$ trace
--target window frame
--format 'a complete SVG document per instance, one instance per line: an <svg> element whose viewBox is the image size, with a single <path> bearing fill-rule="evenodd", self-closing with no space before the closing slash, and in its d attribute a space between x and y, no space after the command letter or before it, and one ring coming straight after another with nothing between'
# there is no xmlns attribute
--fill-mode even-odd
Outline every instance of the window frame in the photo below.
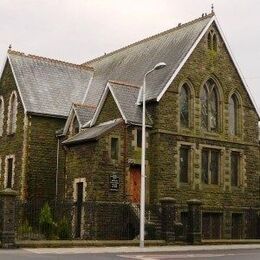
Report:
<svg viewBox="0 0 260 260"><path fill-rule="evenodd" d="M236 138L241 136L242 134L242 123L243 119L242 102L240 95L239 95L236 90L235 92L232 92L228 100L228 132L229 136ZM231 100L235 101L234 104L234 112L235 112L233 116L234 116L234 130L232 133L230 122L231 124Z"/></svg>
<svg viewBox="0 0 260 260"><path fill-rule="evenodd" d="M202 147L201 152L201 160L200 164L201 168L201 181L202 185L220 186L221 184L222 168L221 170L222 151L222 149L214 147ZM211 168L212 164L212 154L213 152L217 152L218 156L218 160L217 179L217 183L212 183L212 172ZM204 170L203 163L203 152L207 152L207 181L206 183L203 179L203 168Z"/></svg>
<svg viewBox="0 0 260 260"><path fill-rule="evenodd" d="M15 91L13 91L10 96L9 100L8 113L7 129L7 133L8 135L12 135L16 133L17 125L17 119L18 107L18 103L17 92Z"/></svg>
<svg viewBox="0 0 260 260"><path fill-rule="evenodd" d="M5 113L4 115L5 109L4 99L3 96L0 96L0 137L3 136L4 126L4 119Z"/></svg>
<svg viewBox="0 0 260 260"><path fill-rule="evenodd" d="M179 180L180 184L189 184L190 182L190 177L189 179L191 167L191 146L187 145L181 144L179 148ZM187 167L186 171L187 171L186 173L187 177L186 175L187 180L186 181L182 181L182 176L181 159L181 151L182 149L186 151L187 153L187 164L186 169Z"/></svg>
<svg viewBox="0 0 260 260"><path fill-rule="evenodd" d="M113 161L119 161L120 155L120 140L119 136L112 136L111 135L110 140L109 144L110 142L109 149L110 159ZM113 139L117 140L117 143L116 156L117 157L113 158L112 145Z"/></svg>
<svg viewBox="0 0 260 260"><path fill-rule="evenodd" d="M15 171L15 155L7 155L5 158L5 167L4 182L4 186L5 188L9 188L13 189L14 185ZM12 170L11 183L11 187L8 187L9 173L9 166L8 168L10 160L12 160Z"/></svg>
<svg viewBox="0 0 260 260"><path fill-rule="evenodd" d="M200 96L200 126L201 130L212 134L218 134L222 129L222 122L223 118L222 107L222 103L221 92L219 84L214 78L211 77L204 81L204 82L201 89ZM212 101L212 96L209 94L213 93L214 92L215 101L216 109L215 107L216 113L215 117L216 121L216 126L213 130L212 125L212 109L210 109ZM203 108L204 103L205 105L206 103L206 115L203 114L204 109ZM204 127L203 118L205 119L206 117L206 127Z"/></svg>

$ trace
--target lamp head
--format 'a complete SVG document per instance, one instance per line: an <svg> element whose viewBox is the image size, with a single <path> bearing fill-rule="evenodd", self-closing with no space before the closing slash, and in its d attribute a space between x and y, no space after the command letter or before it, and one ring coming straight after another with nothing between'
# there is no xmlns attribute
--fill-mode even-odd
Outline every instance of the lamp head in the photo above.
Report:
<svg viewBox="0 0 260 260"><path fill-rule="evenodd" d="M159 70L165 67L166 67L166 63L162 62L161 62L157 64L156 64L153 69L154 70Z"/></svg>

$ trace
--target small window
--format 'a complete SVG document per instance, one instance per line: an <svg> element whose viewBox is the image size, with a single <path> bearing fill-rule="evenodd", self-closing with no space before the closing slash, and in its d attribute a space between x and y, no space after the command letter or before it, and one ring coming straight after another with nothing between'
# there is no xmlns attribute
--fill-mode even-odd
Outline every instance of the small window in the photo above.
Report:
<svg viewBox="0 0 260 260"><path fill-rule="evenodd" d="M219 178L220 166L219 168L220 162L220 151L215 149L203 149L202 152L201 172L201 178L203 183L207 184L211 184L218 185L219 183Z"/></svg>
<svg viewBox="0 0 260 260"><path fill-rule="evenodd" d="M238 133L238 101L236 95L233 94L230 99L229 102L229 133L232 135L237 135Z"/></svg>
<svg viewBox="0 0 260 260"><path fill-rule="evenodd" d="M7 161L7 177L6 188L12 188L13 171L13 158L8 158Z"/></svg>
<svg viewBox="0 0 260 260"><path fill-rule="evenodd" d="M190 147L188 146L181 146L180 149L180 160L179 164L180 170L180 182L183 183L188 183L189 177L188 179L189 173L189 163Z"/></svg>
<svg viewBox="0 0 260 260"><path fill-rule="evenodd" d="M207 41L208 49L210 50L217 51L218 47L218 42L217 35L214 30L211 30L208 34Z"/></svg>
<svg viewBox="0 0 260 260"><path fill-rule="evenodd" d="M112 137L111 140L111 159L116 160L118 160L119 152L119 139L117 138Z"/></svg>
<svg viewBox="0 0 260 260"><path fill-rule="evenodd" d="M73 135L79 133L79 123L76 116L75 116L73 121L72 132Z"/></svg>
<svg viewBox="0 0 260 260"><path fill-rule="evenodd" d="M231 152L231 186L238 186L239 184L239 177L240 161L240 156L239 152L233 152L235 151Z"/></svg>
<svg viewBox="0 0 260 260"><path fill-rule="evenodd" d="M14 134L16 131L17 112L17 97L16 92L13 92L11 95L9 102L8 120L8 128L7 130L8 134Z"/></svg>
<svg viewBox="0 0 260 260"><path fill-rule="evenodd" d="M137 129L137 147L140 148L142 147L142 129Z"/></svg>

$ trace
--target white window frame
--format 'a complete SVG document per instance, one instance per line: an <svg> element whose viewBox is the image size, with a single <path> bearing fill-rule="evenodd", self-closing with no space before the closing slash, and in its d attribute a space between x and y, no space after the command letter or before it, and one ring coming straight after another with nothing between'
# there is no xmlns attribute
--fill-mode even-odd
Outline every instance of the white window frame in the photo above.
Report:
<svg viewBox="0 0 260 260"><path fill-rule="evenodd" d="M7 130L7 134L10 135L15 133L16 132L17 124L17 113L18 107L17 92L15 91L13 91L10 96L9 100L8 111ZM14 117L15 119L14 126L12 126L11 114L12 108L12 101L14 95L15 97L14 101L15 103Z"/></svg>
<svg viewBox="0 0 260 260"><path fill-rule="evenodd" d="M4 100L3 96L0 96L0 104L1 102L0 109L0 137L3 136L4 122L4 112L5 108L4 104Z"/></svg>

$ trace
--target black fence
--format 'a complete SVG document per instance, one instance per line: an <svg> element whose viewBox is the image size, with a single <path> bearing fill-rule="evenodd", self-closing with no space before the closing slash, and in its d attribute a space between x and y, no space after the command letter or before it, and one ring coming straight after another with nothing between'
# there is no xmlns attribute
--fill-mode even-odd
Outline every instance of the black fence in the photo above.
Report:
<svg viewBox="0 0 260 260"><path fill-rule="evenodd" d="M130 203L104 202L88 201L80 203L76 203L69 201L53 201L45 202L40 200L27 202L24 202L17 200L16 205L15 218L16 216L16 240L33 240L56 239L66 240L67 239L77 239L102 240L115 239L123 240L134 239L138 234L139 223L134 211L130 211Z"/></svg>

